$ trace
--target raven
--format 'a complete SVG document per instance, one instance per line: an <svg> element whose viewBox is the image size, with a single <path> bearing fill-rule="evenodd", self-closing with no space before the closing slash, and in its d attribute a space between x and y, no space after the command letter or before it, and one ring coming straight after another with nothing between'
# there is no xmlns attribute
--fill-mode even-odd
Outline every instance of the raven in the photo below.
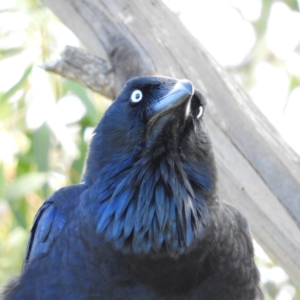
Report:
<svg viewBox="0 0 300 300"><path fill-rule="evenodd" d="M224 300L245 300L262 299L259 283L259 274L253 259L253 246L250 230L243 215L230 204L218 198L216 187L216 170L212 148L203 120L206 104L205 98L189 81L157 76L143 76L128 81L113 104L109 108L96 128L90 146L83 183L60 189L47 199L36 215L27 247L24 265L21 275L7 286L3 294L5 300L102 299L116 299L161 300L165 299Z"/></svg>

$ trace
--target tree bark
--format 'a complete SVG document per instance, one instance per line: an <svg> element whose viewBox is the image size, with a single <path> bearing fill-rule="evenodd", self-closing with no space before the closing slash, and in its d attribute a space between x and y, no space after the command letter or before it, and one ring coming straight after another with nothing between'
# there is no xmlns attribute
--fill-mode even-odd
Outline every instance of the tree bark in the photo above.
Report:
<svg viewBox="0 0 300 300"><path fill-rule="evenodd" d="M297 285L300 285L300 158L287 144L234 80L209 54L182 24L177 17L159 0L144 1L137 0L43 0L66 25L75 33L90 52L108 61L112 68L110 75L109 88L111 95L116 95L127 80L135 76L157 74L179 78L187 78L209 98L205 118L214 148L219 174L219 196L233 203L247 218L256 240L275 261L283 267Z"/></svg>
<svg viewBox="0 0 300 300"><path fill-rule="evenodd" d="M110 65L109 61L106 60L82 50L71 46L66 46L66 47L61 55L63 57L59 60L51 62L46 62L41 66L48 71L56 73L67 78L75 80L81 83L87 87L98 93L105 94L108 98L112 98L114 96L112 93L113 82L112 78L113 76L112 69Z"/></svg>

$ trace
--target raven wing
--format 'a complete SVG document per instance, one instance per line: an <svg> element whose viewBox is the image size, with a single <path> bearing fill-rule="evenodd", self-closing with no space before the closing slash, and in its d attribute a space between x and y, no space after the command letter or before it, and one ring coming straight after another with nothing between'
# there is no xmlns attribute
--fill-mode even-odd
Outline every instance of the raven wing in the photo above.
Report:
<svg viewBox="0 0 300 300"><path fill-rule="evenodd" d="M67 221L68 214L72 211L79 200L80 194L88 187L83 184L79 184L60 189L47 199L39 210L35 217L31 231L29 240L27 245L23 268L24 269L29 262L36 258L47 254L50 250L54 242L60 234Z"/></svg>

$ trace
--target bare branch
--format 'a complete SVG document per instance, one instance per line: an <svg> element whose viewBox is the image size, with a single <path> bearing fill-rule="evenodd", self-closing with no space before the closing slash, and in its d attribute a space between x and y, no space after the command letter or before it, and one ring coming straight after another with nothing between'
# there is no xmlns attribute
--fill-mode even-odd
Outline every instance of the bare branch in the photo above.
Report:
<svg viewBox="0 0 300 300"><path fill-rule="evenodd" d="M102 94L109 98L113 98L113 91L114 83L112 69L109 62L99 57L93 55L85 51L71 46L67 46L64 50L61 55L61 59L43 64L42 67L46 70L60 75L70 79L75 80L79 82L88 87L94 91Z"/></svg>

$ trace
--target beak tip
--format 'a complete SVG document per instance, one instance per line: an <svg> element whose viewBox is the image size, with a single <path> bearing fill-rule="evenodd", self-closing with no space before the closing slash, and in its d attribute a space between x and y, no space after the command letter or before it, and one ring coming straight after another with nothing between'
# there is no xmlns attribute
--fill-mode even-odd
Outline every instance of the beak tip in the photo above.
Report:
<svg viewBox="0 0 300 300"><path fill-rule="evenodd" d="M179 81L182 86L188 93L188 94L192 96L194 93L194 87L192 83L188 80L187 79L183 79Z"/></svg>

